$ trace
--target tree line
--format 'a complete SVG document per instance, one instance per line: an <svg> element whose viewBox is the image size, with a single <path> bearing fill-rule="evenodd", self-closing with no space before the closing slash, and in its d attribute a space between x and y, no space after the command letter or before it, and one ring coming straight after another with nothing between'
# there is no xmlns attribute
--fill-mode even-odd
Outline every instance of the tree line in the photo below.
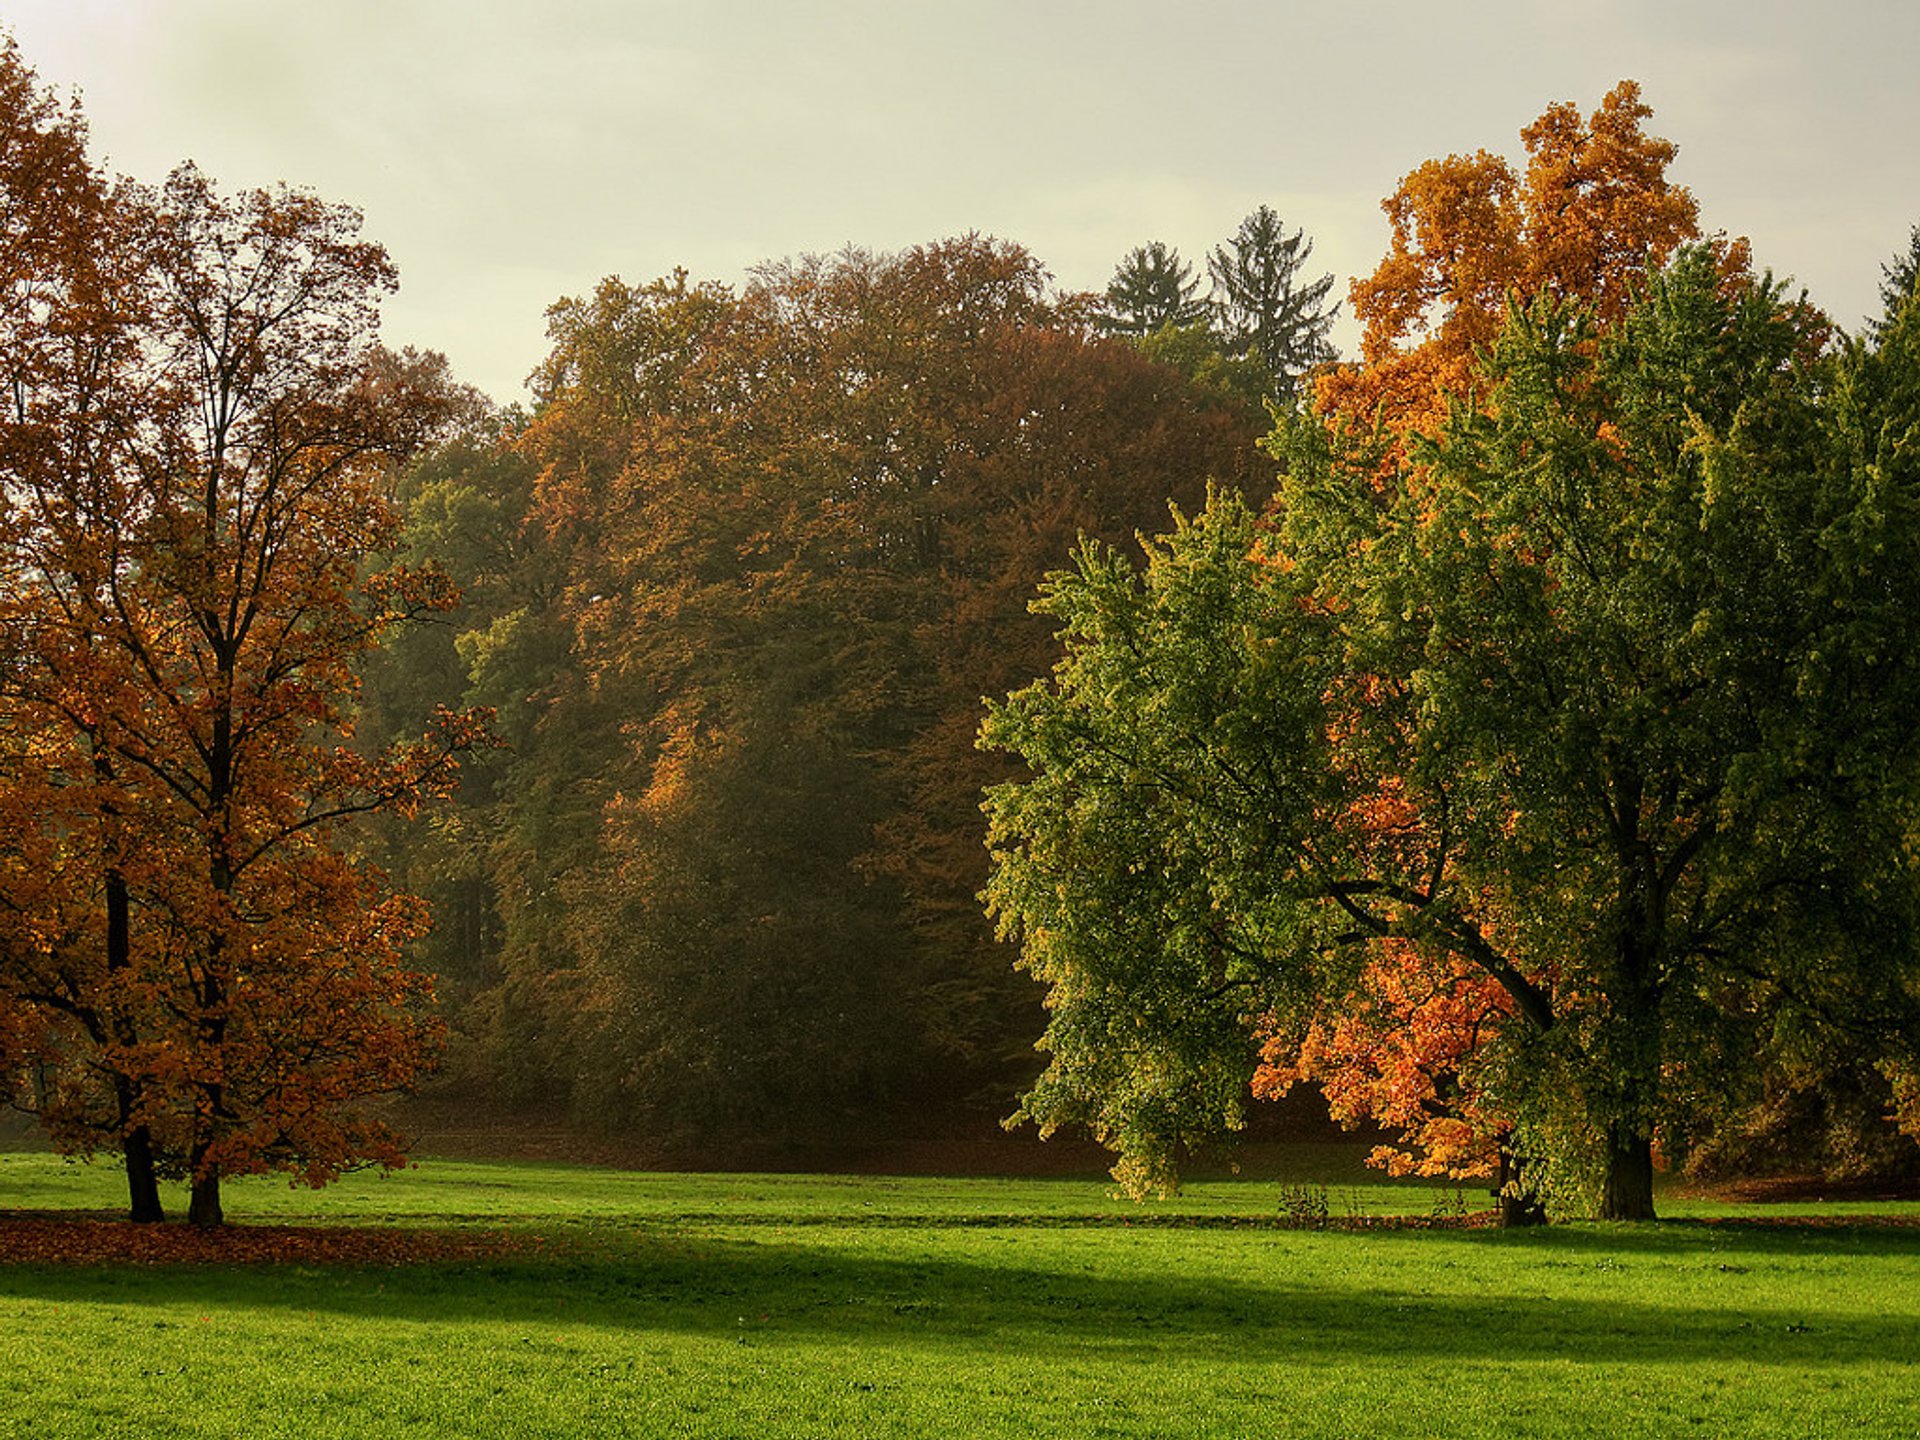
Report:
<svg viewBox="0 0 1920 1440"><path fill-rule="evenodd" d="M9 378L0 592L0 1067L62 1148L122 1156L137 1217L159 1217L159 1178L188 1180L194 1219L218 1221L220 1177L278 1168L311 1182L401 1153L365 1099L420 1080L495 1103L537 1105L689 1155L886 1131L908 1113L980 1111L1092 1128L1136 1189L1174 1184L1181 1155L1239 1124L1251 1096L1317 1083L1340 1116L1397 1133L1382 1164L1495 1179L1516 1217L1583 1206L1649 1215L1655 1160L1734 1154L1816 1102L1833 1132L1884 1145L1886 1111L1912 1112L1912 648L1903 638L1914 389L1911 257L1889 268L1886 316L1852 341L1699 222L1630 84L1588 116L1556 105L1524 132L1525 173L1486 153L1427 163L1386 201L1392 251L1350 294L1363 353L1341 365L1327 344L1332 277L1303 278L1312 245L1263 206L1209 256L1210 297L1165 245L1124 256L1104 296L1063 292L1021 247L981 237L767 263L741 284L614 278L553 306L530 406L497 411L454 383L440 357L381 349L376 310L394 275L351 211L291 189L229 196L188 166L156 189L95 174L78 110L55 103L11 46L0 60L0 341Z"/></svg>
<svg viewBox="0 0 1920 1440"><path fill-rule="evenodd" d="M615 280L550 312L551 355L536 376L532 414L426 462L404 482L419 554L443 558L468 599L455 624L407 637L374 674L376 703L403 715L430 698L491 705L509 747L486 761L433 844L399 841L394 861L461 921L435 940L437 969L457 978L459 1059L481 1083L515 1100L568 1107L580 1119L694 1149L876 1132L902 1115L983 1092L1003 1099L1032 1073L1038 994L995 943L976 899L987 878L978 797L1010 767L973 746L980 702L1049 663L1048 627L1027 611L1036 581L1085 533L1118 543L1163 521L1169 496L1197 504L1211 476L1263 488L1255 405L1103 336L1087 299L1059 292L1019 247L970 236L885 257L858 251L765 266L739 289L672 276L639 287Z"/></svg>

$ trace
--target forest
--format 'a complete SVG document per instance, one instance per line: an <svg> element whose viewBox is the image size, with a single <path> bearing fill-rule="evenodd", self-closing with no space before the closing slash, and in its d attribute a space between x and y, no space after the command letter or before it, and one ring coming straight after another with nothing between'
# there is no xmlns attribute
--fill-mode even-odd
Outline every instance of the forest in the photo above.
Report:
<svg viewBox="0 0 1920 1440"><path fill-rule="evenodd" d="M1378 1136L1381 1167L1490 1185L1509 1219L1654 1216L1654 1173L1920 1173L1920 440L1920 226L1883 269L1883 313L1852 335L1701 216L1633 83L1530 122L1520 166L1483 151L1421 162L1384 201L1391 246L1341 300L1303 232L1263 205L1196 265L1157 241L1123 255L1104 294L1069 293L1019 244L981 235L767 261L734 286L676 273L556 299L528 405L500 409L460 382L439 354L383 346L378 313L398 274L351 208L294 188L229 193L190 164L151 184L97 169L77 103L58 100L9 41L0 74L0 1083L62 1151L124 1164L133 1218L161 1218L160 1181L186 1181L195 1222L220 1224L223 1180L272 1171L311 1185L406 1157L386 1096L417 1089L480 1110L548 1113L675 1160L767 1158L832 1140L1013 1122L1099 1139L1129 1192L1154 1193L1296 1086ZM1363 328L1358 355L1340 358L1327 339L1340 303Z"/></svg>

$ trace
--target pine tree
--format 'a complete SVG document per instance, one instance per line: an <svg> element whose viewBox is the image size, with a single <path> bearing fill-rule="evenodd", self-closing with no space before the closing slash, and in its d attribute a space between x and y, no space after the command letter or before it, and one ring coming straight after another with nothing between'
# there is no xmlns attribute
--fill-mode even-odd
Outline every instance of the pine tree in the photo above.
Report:
<svg viewBox="0 0 1920 1440"><path fill-rule="evenodd" d="M1334 282L1331 273L1301 285L1298 274L1312 253L1312 243L1300 229L1289 235L1277 212L1264 204L1245 218L1232 240L1214 249L1209 260L1214 303L1228 348L1235 354L1258 356L1273 373L1278 388L1286 394L1308 370L1333 359L1335 352L1327 337L1339 309L1326 303Z"/></svg>
<svg viewBox="0 0 1920 1440"><path fill-rule="evenodd" d="M1892 323L1899 309L1914 295L1916 283L1920 283L1920 223L1911 228L1907 250L1881 266L1882 280L1879 293L1884 308L1881 317L1870 322L1871 328L1876 335L1883 333Z"/></svg>
<svg viewBox="0 0 1920 1440"><path fill-rule="evenodd" d="M1146 336L1169 326L1188 326L1208 319L1208 303L1196 297L1199 285L1190 264L1182 261L1177 251L1157 240L1130 251L1109 282L1101 325L1108 333L1136 336Z"/></svg>

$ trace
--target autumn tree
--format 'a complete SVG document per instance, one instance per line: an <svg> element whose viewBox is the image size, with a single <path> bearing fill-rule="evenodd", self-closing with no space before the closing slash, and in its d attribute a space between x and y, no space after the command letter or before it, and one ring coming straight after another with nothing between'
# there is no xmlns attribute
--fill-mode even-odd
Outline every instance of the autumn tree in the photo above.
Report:
<svg viewBox="0 0 1920 1440"><path fill-rule="evenodd" d="M1339 309L1326 303L1334 282L1331 273L1309 281L1299 273L1312 254L1312 241L1297 227L1290 236L1277 213L1263 204L1244 219L1234 237L1211 251L1208 265L1212 288L1211 299L1228 347L1234 353L1258 356L1281 393L1291 394L1299 381L1313 369L1335 358L1328 336Z"/></svg>
<svg viewBox="0 0 1920 1440"><path fill-rule="evenodd" d="M1475 366L1506 305L1543 294L1586 301L1598 329L1614 323L1652 264L1695 229L1692 199L1664 178L1675 147L1644 135L1637 88L1623 83L1587 122L1569 105L1553 106L1522 134L1529 158L1524 177L1486 153L1426 163L1383 204L1394 224L1394 248L1372 277L1353 286L1355 307L1369 325L1360 363L1323 374L1315 392L1318 407L1358 431L1380 426L1380 483L1422 485L1418 468L1395 480L1392 467L1407 456L1408 437L1431 430L1452 400L1476 382ZM1454 1175L1489 1174L1515 1202L1514 1165L1506 1131L1461 1082L1461 1055L1486 1028L1453 1023L1458 982L1445 966L1423 975L1420 954L1403 948L1365 974L1375 985L1364 1002L1273 1048L1274 1062L1261 1081L1277 1092L1299 1077L1316 1079L1349 1119L1392 1117L1410 1137L1431 1131L1437 1144L1414 1143L1391 1162ZM1714 242L1723 270L1732 278L1744 271L1744 245ZM1469 1112L1478 1138L1464 1150L1456 1142Z"/></svg>
<svg viewBox="0 0 1920 1440"><path fill-rule="evenodd" d="M1520 134L1528 159L1523 173L1487 150L1427 161L1406 176L1382 205L1391 226L1390 251L1370 276L1352 282L1351 311L1363 327L1359 361L1324 378L1315 390L1315 404L1359 427L1381 421L1391 433L1438 428L1449 396L1467 393L1477 354L1491 345L1503 323L1508 302L1544 296L1584 304L1602 328L1625 313L1644 278L1700 232L1692 194L1665 177L1677 147L1641 128L1652 112L1631 80L1614 87L1588 118L1566 103L1551 106ZM1728 269L1740 269L1745 247L1727 246Z"/></svg>
<svg viewBox="0 0 1920 1440"><path fill-rule="evenodd" d="M126 1148L135 1217L158 1218L155 1167L190 1179L192 1220L218 1224L222 1177L278 1168L316 1185L358 1162L398 1163L396 1137L354 1109L357 1098L406 1085L433 1046L425 983L403 956L425 926L424 909L354 860L340 827L351 815L408 807L451 782L453 755L476 738L472 717L444 716L430 735L380 755L353 746L355 665L391 626L449 603L438 575L379 566L397 539L398 515L384 497L391 466L430 439L464 400L437 357L388 354L375 343L378 298L394 283L384 252L358 237L358 214L291 190L224 196L190 166L156 190L126 184L93 210L85 238L110 287L42 286L14 335L53 337L40 353L16 342L0 614L9 641L4 782L18 829L7 867L7 992L52 1028L43 1046L56 1077L37 1099L42 1117L63 1149Z"/></svg>
<svg viewBox="0 0 1920 1440"><path fill-rule="evenodd" d="M103 714L97 705L62 705L35 653L65 649L62 609L98 604L101 538L86 534L92 512L113 498L107 455L117 438L108 402L128 391L137 349L128 294L136 271L106 243L128 208L89 166L82 114L44 91L9 37L0 51L0 206L0 354L9 399L0 432L0 467L8 478L0 499L0 618L8 641L0 689L5 728L0 797L8 812L5 894L0 896L0 986L11 1003L16 1049L35 1061L33 1091L44 1096L51 1067L70 1051L121 1052L139 1040L124 994L131 965L122 821L96 788L117 775ZM154 1221L161 1214L146 1097L135 1074L104 1061L110 1107L101 1127L124 1152L133 1218Z"/></svg>
<svg viewBox="0 0 1920 1440"><path fill-rule="evenodd" d="M1820 360L1821 321L1762 281L1731 287L1712 252L1689 251L1614 323L1553 296L1509 313L1474 405L1457 407L1436 438L1411 445L1383 490L1379 443L1325 418L1304 418L1286 434L1287 471L1271 529L1225 496L1150 549L1144 571L1095 548L1046 592L1068 653L1055 674L994 708L985 737L1025 758L1035 778L993 792L994 908L1052 991L1051 1066L1025 1107L1045 1127L1081 1121L1121 1153L1120 1175L1139 1188L1168 1183L1180 1147L1236 1124L1262 1039L1319 1032L1352 1062L1412 1066L1462 1124L1450 1131L1404 1117L1429 1155L1508 1130L1542 1194L1616 1218L1651 1217L1654 1145L1672 1148L1751 1087L1758 1052L1835 1035L1892 1064L1904 1061L1916 1000L1912 916L1920 891L1904 840L1920 756L1905 722L1920 666L1903 621L1920 533L1906 500L1904 435L1920 401L1905 317L1882 345ZM1384 999L1393 1018L1422 1014L1424 1034L1368 1024L1365 1005Z"/></svg>
<svg viewBox="0 0 1920 1440"><path fill-rule="evenodd" d="M462 825L481 842L497 924L498 980L474 996L466 1024L503 1091L565 1099L581 1117L691 1147L851 1134L911 1098L944 1106L982 1086L1004 1096L1029 1073L1036 1000L979 917L978 791L1004 764L972 749L980 695L1009 686L1045 657L1047 629L1025 610L1033 584L1082 529L1118 540L1155 517L1169 493L1193 500L1210 470L1257 485L1260 412L1096 333L1084 301L1054 293L1039 265L1018 248L970 237L884 257L856 251L765 266L740 291L672 276L646 286L614 280L554 308L534 416L511 444L538 476L514 538L528 559L475 564L477 601L456 641L469 697L499 704L513 751L495 761L493 796ZM447 506L504 517L521 503L509 466L470 451L455 467L436 459L419 473L418 544Z"/></svg>

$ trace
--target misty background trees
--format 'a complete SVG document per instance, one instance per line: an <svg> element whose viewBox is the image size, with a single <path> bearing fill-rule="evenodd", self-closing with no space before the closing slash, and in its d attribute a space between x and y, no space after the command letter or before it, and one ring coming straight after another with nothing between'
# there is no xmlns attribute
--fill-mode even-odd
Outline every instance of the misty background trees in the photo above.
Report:
<svg viewBox="0 0 1920 1440"><path fill-rule="evenodd" d="M428 844L396 837L390 862L442 908L433 963L455 983L457 1066L507 1098L563 1105L592 1122L690 1146L870 1133L886 1114L998 1105L1031 1073L1038 1000L980 915L979 791L1007 768L974 746L980 702L1050 663L1047 626L1026 611L1036 583L1084 533L1122 544L1218 479L1260 493L1268 482L1250 409L1100 331L1085 299L1060 293L1019 247L971 236L888 256L852 251L765 266L739 291L676 275L639 287L614 280L554 308L534 413L430 458L405 481L413 547L442 559L468 599L451 627L406 639L372 674L371 709L403 715L428 698L493 705L510 750L486 762Z"/></svg>

